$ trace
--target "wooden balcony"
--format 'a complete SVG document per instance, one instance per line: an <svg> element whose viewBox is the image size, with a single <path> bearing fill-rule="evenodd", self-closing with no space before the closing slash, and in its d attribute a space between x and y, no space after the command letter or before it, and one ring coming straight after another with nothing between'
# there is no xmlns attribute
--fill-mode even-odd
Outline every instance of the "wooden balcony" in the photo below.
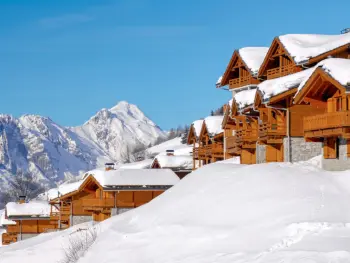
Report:
<svg viewBox="0 0 350 263"><path fill-rule="evenodd" d="M244 129L242 132L242 148L247 149L255 149L256 147L256 143L258 140L258 131L259 130L250 128L248 129Z"/></svg>
<svg viewBox="0 0 350 263"><path fill-rule="evenodd" d="M193 151L193 155L194 159L198 160L199 155L198 151L198 147L195 147Z"/></svg>
<svg viewBox="0 0 350 263"><path fill-rule="evenodd" d="M240 155L242 148L242 140L241 138L236 136L234 136L226 138L226 152L230 154L239 155Z"/></svg>
<svg viewBox="0 0 350 263"><path fill-rule="evenodd" d="M260 141L268 143L282 143L283 141L283 137L286 136L286 129L285 125L278 124L264 123L259 125L259 133L258 133Z"/></svg>
<svg viewBox="0 0 350 263"><path fill-rule="evenodd" d="M206 154L206 150L204 146L200 146L198 149L198 158L201 159L205 158Z"/></svg>
<svg viewBox="0 0 350 263"><path fill-rule="evenodd" d="M256 84L259 82L251 76L249 74L248 76L242 77L237 78L229 80L229 88L232 89L249 85Z"/></svg>
<svg viewBox="0 0 350 263"><path fill-rule="evenodd" d="M272 79L277 78L288 75L301 71L299 69L292 64L291 65L285 66L280 67L267 70L267 79Z"/></svg>
<svg viewBox="0 0 350 263"><path fill-rule="evenodd" d="M3 233L2 236L2 245L8 245L12 243L17 242L17 234L15 234Z"/></svg>
<svg viewBox="0 0 350 263"><path fill-rule="evenodd" d="M341 136L344 138L350 138L350 111L343 111L339 112L334 112L317 115L312 116L304 117L304 123L303 121L304 129L304 136L307 138L328 137L335 136Z"/></svg>
<svg viewBox="0 0 350 263"><path fill-rule="evenodd" d="M115 201L113 198L103 199L99 199L95 198L97 199L82 199L82 205L84 209L84 210L91 211L101 211L105 209L113 208L115 205Z"/></svg>

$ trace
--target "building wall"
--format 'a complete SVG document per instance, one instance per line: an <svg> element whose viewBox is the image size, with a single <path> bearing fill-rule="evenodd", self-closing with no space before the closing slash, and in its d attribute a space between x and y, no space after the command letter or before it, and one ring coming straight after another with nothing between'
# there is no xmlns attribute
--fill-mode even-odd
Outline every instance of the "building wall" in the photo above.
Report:
<svg viewBox="0 0 350 263"><path fill-rule="evenodd" d="M92 221L93 220L92 216L71 216L71 226L72 226L83 223Z"/></svg>
<svg viewBox="0 0 350 263"><path fill-rule="evenodd" d="M40 234L24 234L20 235L22 234L17 234L17 241L25 240L36 236Z"/></svg>
<svg viewBox="0 0 350 263"><path fill-rule="evenodd" d="M258 144L257 143L256 154L256 162L257 164L261 163L265 163L266 161L266 145Z"/></svg>
<svg viewBox="0 0 350 263"><path fill-rule="evenodd" d="M304 138L302 137L290 137L290 143L287 137L283 139L284 155L284 160L287 161L295 162L302 161L306 161L312 158L322 154L322 142L306 142ZM288 142L290 145L291 153L289 153L289 151Z"/></svg>
<svg viewBox="0 0 350 263"><path fill-rule="evenodd" d="M111 213L112 216L118 215L124 213L133 209L135 208L112 208Z"/></svg>
<svg viewBox="0 0 350 263"><path fill-rule="evenodd" d="M339 152L338 156L340 156L336 159L326 159L322 158L322 168L326 170L333 171L340 171L350 169L350 160L347 156L347 140L342 138L339 141Z"/></svg>

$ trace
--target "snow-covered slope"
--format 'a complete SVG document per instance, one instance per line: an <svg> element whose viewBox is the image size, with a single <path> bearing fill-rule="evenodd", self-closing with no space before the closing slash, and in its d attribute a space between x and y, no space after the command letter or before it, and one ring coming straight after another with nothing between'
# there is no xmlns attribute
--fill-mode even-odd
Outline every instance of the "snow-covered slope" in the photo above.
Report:
<svg viewBox="0 0 350 263"><path fill-rule="evenodd" d="M333 173L323 171L308 163L275 163L245 166L225 162L206 166L193 172L165 193L142 207L112 218L99 224L100 232L98 238L79 263L103 262L108 263L170 262L183 263L230 263L234 262L277 263L305 263L350 262L350 194L350 174L346 172ZM22 263L24 256L27 263L48 263L59 262L64 256L63 246L68 244L70 229L61 233L46 234L0 249L0 262L9 263Z"/></svg>
<svg viewBox="0 0 350 263"><path fill-rule="evenodd" d="M20 168L33 174L40 180L50 186L102 165L108 161L121 162L123 157L128 153L132 152L136 147L152 145L156 140L165 138L165 133L149 119L134 105L125 102L121 102L112 108L101 110L85 124L79 127L69 128L61 126L49 118L35 115L25 115L19 118L15 118L9 115L0 115L0 191L4 191L8 178Z"/></svg>
<svg viewBox="0 0 350 263"><path fill-rule="evenodd" d="M147 154L154 157L155 156L159 154L163 155L166 154L166 150L174 150L174 154L177 155L190 155L190 154L193 150L192 146L190 146L186 144L182 144L181 140L183 140L179 137L172 139L164 142L158 145L156 145L147 149Z"/></svg>

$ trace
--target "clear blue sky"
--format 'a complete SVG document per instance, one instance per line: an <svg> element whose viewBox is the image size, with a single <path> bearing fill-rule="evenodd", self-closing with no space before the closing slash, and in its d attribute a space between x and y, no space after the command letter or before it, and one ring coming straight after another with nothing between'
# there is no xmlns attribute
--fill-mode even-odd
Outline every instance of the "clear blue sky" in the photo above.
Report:
<svg viewBox="0 0 350 263"><path fill-rule="evenodd" d="M307 0L281 1L195 0L134 0L98 1L86 0L82 1L64 0L56 1L0 0L0 112L19 116L25 113L39 114L50 117L62 125L71 126L80 125L100 109L112 107L120 100L126 100L137 105L152 119L164 129L191 122L209 114L211 109L216 109L230 98L230 93L220 90L216 90L214 84L225 68L234 49L246 46L269 46L274 36L289 33L313 33L336 34L342 29L350 26L349 14L350 1L324 1Z"/></svg>

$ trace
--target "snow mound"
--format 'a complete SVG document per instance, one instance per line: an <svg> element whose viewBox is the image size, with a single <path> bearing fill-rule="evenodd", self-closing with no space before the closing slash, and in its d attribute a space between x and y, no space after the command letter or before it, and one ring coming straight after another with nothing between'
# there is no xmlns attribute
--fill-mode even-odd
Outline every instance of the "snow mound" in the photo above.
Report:
<svg viewBox="0 0 350 263"><path fill-rule="evenodd" d="M101 232L95 243L78 263L100 262L102 258L104 263L174 262L179 263L221 263L244 262L264 263L279 262L313 262L322 263L333 262L337 263L350 262L350 209L350 172L335 173L325 172L314 166L305 164L273 163L247 166L227 163L216 163L197 170L186 177L175 186L144 206L105 221L100 224ZM22 263L25 255L26 262L45 263L56 262L62 258L64 253L62 247L68 239L66 230L59 234L46 234L29 240L12 245L0 249L1 262Z"/></svg>

